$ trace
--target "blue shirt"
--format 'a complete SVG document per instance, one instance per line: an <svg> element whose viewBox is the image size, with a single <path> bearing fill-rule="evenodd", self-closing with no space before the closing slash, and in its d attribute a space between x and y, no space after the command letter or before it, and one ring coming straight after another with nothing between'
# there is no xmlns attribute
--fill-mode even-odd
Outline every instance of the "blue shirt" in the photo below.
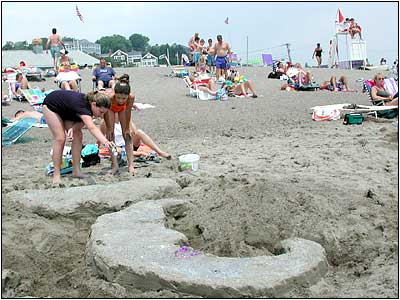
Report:
<svg viewBox="0 0 400 300"><path fill-rule="evenodd" d="M115 76L115 71L110 67L103 67L105 68L97 67L93 72L93 76L95 76L97 81L102 80L100 81L107 82L108 82L113 79L112 76Z"/></svg>

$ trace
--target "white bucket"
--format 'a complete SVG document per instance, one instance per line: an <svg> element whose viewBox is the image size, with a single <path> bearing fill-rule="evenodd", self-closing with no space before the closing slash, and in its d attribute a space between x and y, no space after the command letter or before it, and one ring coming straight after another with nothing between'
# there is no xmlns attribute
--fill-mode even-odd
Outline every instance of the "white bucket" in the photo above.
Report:
<svg viewBox="0 0 400 300"><path fill-rule="evenodd" d="M182 155L178 157L180 164L180 170L182 171L186 170L197 171L199 167L199 164L200 156L196 154L185 154L187 155Z"/></svg>

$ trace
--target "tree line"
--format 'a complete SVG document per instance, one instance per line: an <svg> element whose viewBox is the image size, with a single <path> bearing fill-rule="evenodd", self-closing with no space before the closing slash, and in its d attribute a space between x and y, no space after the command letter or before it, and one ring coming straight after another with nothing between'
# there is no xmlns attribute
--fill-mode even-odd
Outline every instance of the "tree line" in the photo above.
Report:
<svg viewBox="0 0 400 300"><path fill-rule="evenodd" d="M109 54L119 50L126 52L136 51L140 51L143 55L149 52L158 58L162 54L166 54L169 49L170 60L171 64L178 64L181 62L176 59L176 53L180 57L182 53L189 54L189 47L174 43L170 45L168 43L159 45L158 44L152 45L149 44L150 39L142 34L134 33L127 38L123 36L115 34L111 36L103 36L94 43L100 44L103 54L102 56L109 56ZM2 50L32 50L33 45L25 41L12 42L8 40L2 48ZM43 49L45 48L48 38L44 37L42 39L41 37ZM71 41L74 39L70 37L63 37L63 41Z"/></svg>

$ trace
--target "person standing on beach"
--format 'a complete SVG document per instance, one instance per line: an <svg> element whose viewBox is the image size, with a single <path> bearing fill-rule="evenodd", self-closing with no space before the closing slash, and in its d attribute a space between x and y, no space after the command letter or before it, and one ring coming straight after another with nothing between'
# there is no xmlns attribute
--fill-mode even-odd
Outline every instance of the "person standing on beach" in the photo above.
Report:
<svg viewBox="0 0 400 300"><path fill-rule="evenodd" d="M214 72L215 72L215 49L213 44L212 43L212 38L208 39L207 56L207 63L208 69L211 74Z"/></svg>
<svg viewBox="0 0 400 300"><path fill-rule="evenodd" d="M80 163L83 137L82 130L84 125L94 137L107 147L111 149L115 147L114 143L109 141L96 126L93 121L93 117L102 117L112 105L108 96L97 91L88 93L87 95L73 91L61 90L56 90L46 96L43 103L43 113L46 122L53 136L54 140L52 158L54 167L53 184L61 184L61 167L63 150L67 139L72 142L72 151L73 169L72 176L78 178L85 178L89 176L81 172Z"/></svg>
<svg viewBox="0 0 400 300"><path fill-rule="evenodd" d="M214 47L216 52L216 77L218 81L222 78L227 77L227 70L228 56L231 52L230 45L222 39L222 35L218 35L217 38L217 42Z"/></svg>
<svg viewBox="0 0 400 300"><path fill-rule="evenodd" d="M316 59L318 64L318 68L320 67L322 59L321 56L322 58L322 51L323 51L321 47L320 48L320 43L317 43L317 46L314 50L312 57L312 59L314 59L314 55Z"/></svg>
<svg viewBox="0 0 400 300"><path fill-rule="evenodd" d="M189 59L193 59L193 53L196 48L195 45L195 39L199 37L199 33L196 32L194 35L195 36L192 36L188 42L189 52Z"/></svg>
<svg viewBox="0 0 400 300"><path fill-rule="evenodd" d="M54 70L57 71L57 62L58 58L60 55L60 45L64 47L65 47L64 43L63 43L61 38L60 35L57 34L57 32L56 28L54 28L52 29L52 33L49 37L46 44L46 54L48 54L48 48L50 43L50 48L52 59L53 57Z"/></svg>
<svg viewBox="0 0 400 300"><path fill-rule="evenodd" d="M106 128L106 137L110 140L114 142L115 138L114 132L116 115L118 114L118 118L122 129L122 135L125 141L125 146L128 163L128 170L130 174L134 175L133 154L132 141L132 137L130 129L132 108L134 104L135 97L131 92L131 88L129 84L129 74L122 74L117 81L113 89L102 92L107 94L111 100L111 106L109 111L104 117ZM118 163L117 158L112 156L113 174L118 170Z"/></svg>

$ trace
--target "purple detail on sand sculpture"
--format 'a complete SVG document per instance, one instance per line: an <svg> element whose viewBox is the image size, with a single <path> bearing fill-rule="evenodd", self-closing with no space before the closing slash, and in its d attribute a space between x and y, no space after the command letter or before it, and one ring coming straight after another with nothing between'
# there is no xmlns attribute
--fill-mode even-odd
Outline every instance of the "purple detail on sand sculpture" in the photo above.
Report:
<svg viewBox="0 0 400 300"><path fill-rule="evenodd" d="M194 250L190 247L186 246L182 246L182 247L175 251L175 257L182 258L187 258L200 255L202 253L198 252L200 251Z"/></svg>

